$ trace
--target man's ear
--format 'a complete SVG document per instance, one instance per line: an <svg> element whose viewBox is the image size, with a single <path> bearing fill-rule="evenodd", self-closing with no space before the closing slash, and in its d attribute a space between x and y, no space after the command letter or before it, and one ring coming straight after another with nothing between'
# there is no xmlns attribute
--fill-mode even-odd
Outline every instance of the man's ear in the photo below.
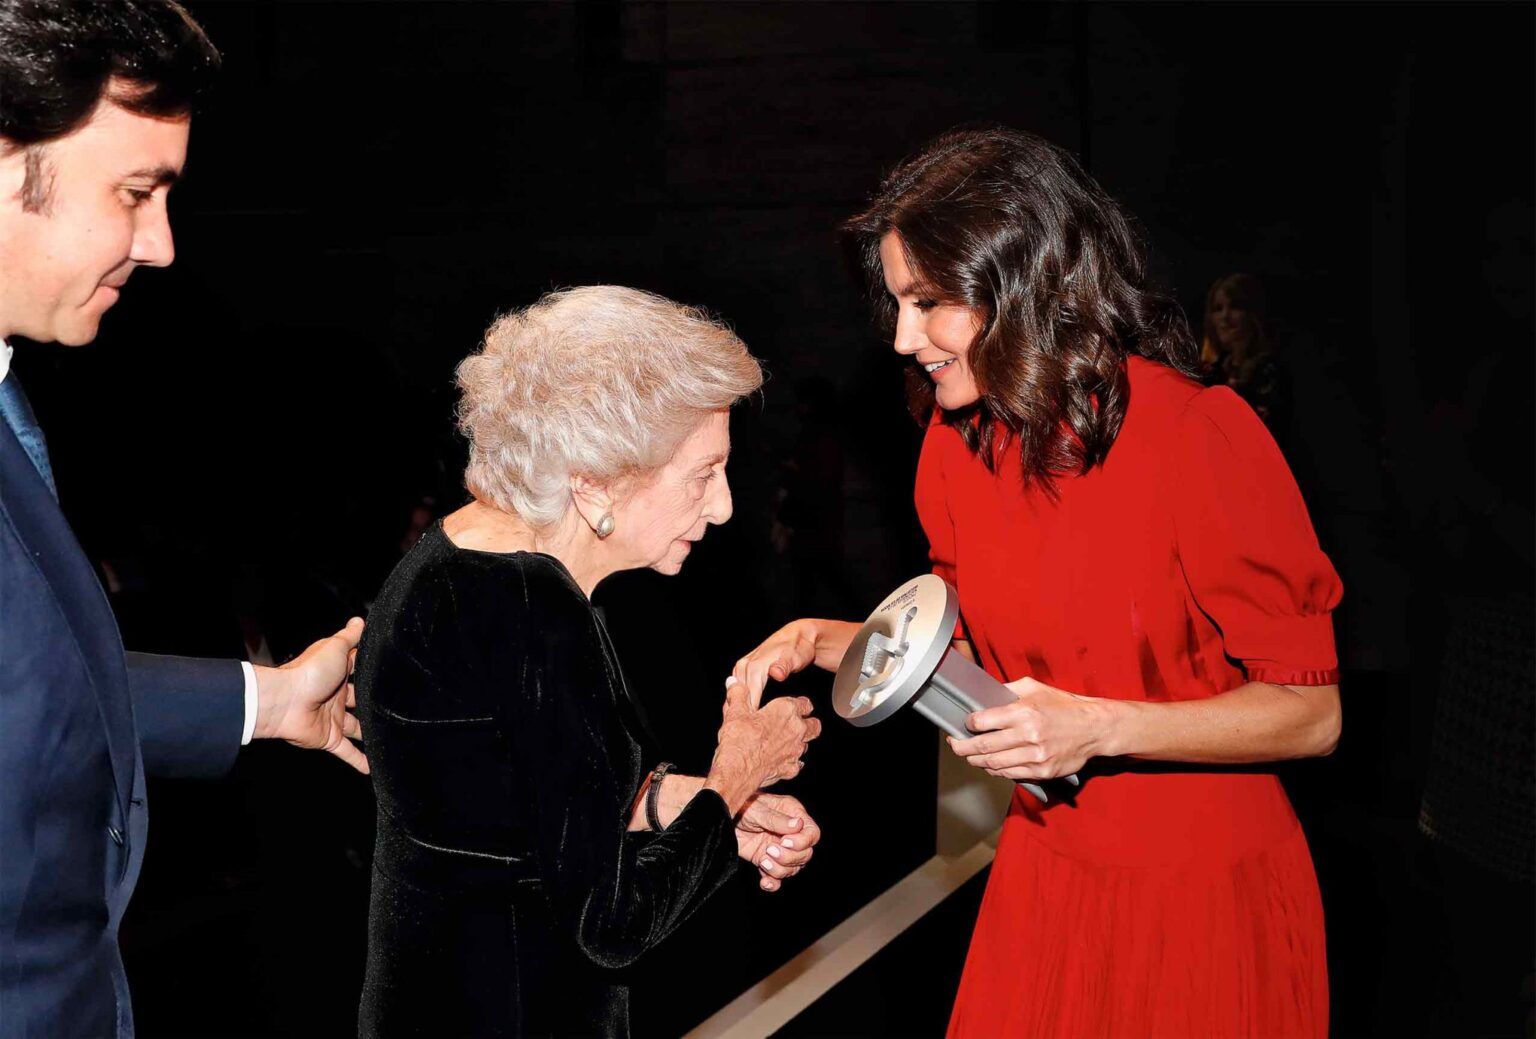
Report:
<svg viewBox="0 0 1536 1039"><path fill-rule="evenodd" d="M570 479L571 495L576 509L590 528L596 530L604 517L612 514L615 504L615 499L610 486L582 475L573 474Z"/></svg>

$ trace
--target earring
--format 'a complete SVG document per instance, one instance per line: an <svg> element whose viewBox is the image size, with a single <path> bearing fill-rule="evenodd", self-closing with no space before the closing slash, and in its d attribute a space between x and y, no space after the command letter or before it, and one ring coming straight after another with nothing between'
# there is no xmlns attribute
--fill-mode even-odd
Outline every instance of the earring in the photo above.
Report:
<svg viewBox="0 0 1536 1039"><path fill-rule="evenodd" d="M600 539L605 539L611 535L615 528L615 521L612 513L605 513L594 529L596 536Z"/></svg>

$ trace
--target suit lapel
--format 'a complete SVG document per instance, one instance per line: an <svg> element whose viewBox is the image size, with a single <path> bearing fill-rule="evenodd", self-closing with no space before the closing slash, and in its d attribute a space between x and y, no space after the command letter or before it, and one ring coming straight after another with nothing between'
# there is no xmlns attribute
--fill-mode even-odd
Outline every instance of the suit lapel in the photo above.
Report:
<svg viewBox="0 0 1536 1039"><path fill-rule="evenodd" d="M0 421L0 504L50 587L86 669L105 728L115 781L119 818L127 821L137 759L137 739L120 636L104 592L58 505L9 425Z"/></svg>

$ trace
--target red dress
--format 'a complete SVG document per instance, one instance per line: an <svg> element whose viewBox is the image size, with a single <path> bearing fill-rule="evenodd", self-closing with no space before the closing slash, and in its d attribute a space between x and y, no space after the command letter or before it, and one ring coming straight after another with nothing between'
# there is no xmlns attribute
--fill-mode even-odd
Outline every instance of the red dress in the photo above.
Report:
<svg viewBox="0 0 1536 1039"><path fill-rule="evenodd" d="M1212 697L1252 679L1288 685L1327 685L1339 680L1331 617L1343 587L1317 542L1297 487L1274 441L1249 406L1227 388L1204 388L1165 367L1132 357L1128 413L1106 463L1085 476L1058 480L1059 500L1022 485L1016 447L991 474L949 426L930 426L919 466L915 497L937 572L958 587L964 628L984 668L1005 682L1028 676L1071 692L1108 698L1166 701ZM1044 806L1020 790L1012 801L964 969L948 1034L969 1037L1278 1037L1327 1035L1328 997L1322 910L1308 846L1279 780L1259 766L1232 772L1126 763L1132 770L1092 776L1072 804Z"/></svg>

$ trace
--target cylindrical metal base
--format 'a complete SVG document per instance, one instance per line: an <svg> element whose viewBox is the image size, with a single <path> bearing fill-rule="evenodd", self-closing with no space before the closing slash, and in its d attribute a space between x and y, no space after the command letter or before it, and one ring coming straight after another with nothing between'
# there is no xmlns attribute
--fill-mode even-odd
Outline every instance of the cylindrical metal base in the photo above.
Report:
<svg viewBox="0 0 1536 1039"><path fill-rule="evenodd" d="M864 624L846 650L833 685L833 703L839 715L854 725L867 726L883 721L909 702L924 716L957 739L973 737L965 722L973 712L1015 702L1016 696L1006 686L969 661L951 646L959 612L957 592L942 579L930 573L903 584ZM1020 782L1023 787L1043 802L1049 799L1039 783ZM1067 781L1077 786L1077 776L1067 776Z"/></svg>
<svg viewBox="0 0 1536 1039"><path fill-rule="evenodd" d="M967 728L966 719L974 712L1014 702L1016 698L1012 691L972 663L951 647L919 695L911 704L917 712L957 739L968 739L976 735ZM1048 800L1046 790L1039 784L1021 779L1018 784L1044 803ZM1074 786L1080 785L1076 774L1063 777Z"/></svg>
<svg viewBox="0 0 1536 1039"><path fill-rule="evenodd" d="M974 712L1014 702L1016 696L1004 686L951 647L947 652L913 704L914 709L957 739L968 739L975 735L966 726L966 719Z"/></svg>

